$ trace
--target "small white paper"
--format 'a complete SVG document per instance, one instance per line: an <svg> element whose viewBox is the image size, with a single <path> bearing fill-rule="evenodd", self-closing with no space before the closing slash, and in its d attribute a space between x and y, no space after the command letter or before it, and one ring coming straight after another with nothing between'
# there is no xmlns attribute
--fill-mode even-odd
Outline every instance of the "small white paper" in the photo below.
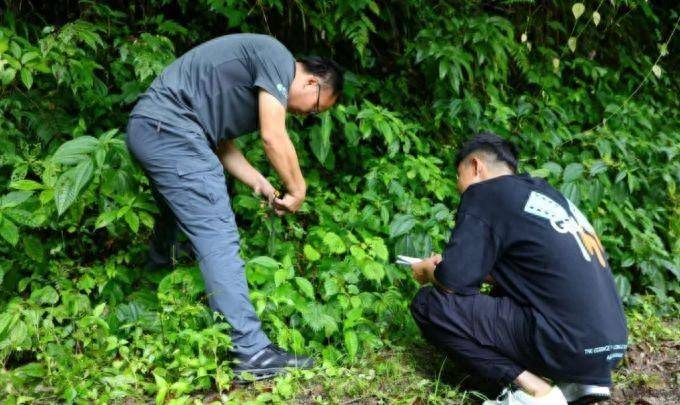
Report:
<svg viewBox="0 0 680 405"><path fill-rule="evenodd" d="M400 255L397 256L396 264L404 265L409 266L415 263L419 263L424 259Z"/></svg>

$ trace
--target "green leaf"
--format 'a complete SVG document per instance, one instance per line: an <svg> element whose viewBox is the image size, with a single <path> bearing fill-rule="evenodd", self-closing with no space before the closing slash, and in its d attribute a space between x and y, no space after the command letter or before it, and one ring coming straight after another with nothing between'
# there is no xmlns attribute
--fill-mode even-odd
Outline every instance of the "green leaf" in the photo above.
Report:
<svg viewBox="0 0 680 405"><path fill-rule="evenodd" d="M31 299L35 302L40 305L48 304L53 305L57 303L59 299L59 295L57 291L53 287L48 285L38 290L33 291L31 295Z"/></svg>
<svg viewBox="0 0 680 405"><path fill-rule="evenodd" d="M26 235L23 239L24 250L28 256L32 259L37 262L43 262L45 257L44 247L40 239L35 236L31 235Z"/></svg>
<svg viewBox="0 0 680 405"><path fill-rule="evenodd" d="M258 265L265 268L270 269L277 269L279 266L279 262L272 258L267 256L259 256L252 259L248 262L248 264L253 265Z"/></svg>
<svg viewBox="0 0 680 405"><path fill-rule="evenodd" d="M139 217L131 210L130 210L125 213L124 218L127 223L132 231L137 234L139 227Z"/></svg>
<svg viewBox="0 0 680 405"><path fill-rule="evenodd" d="M106 302L103 302L99 304L93 309L93 316L98 317L100 317L102 314L106 306Z"/></svg>
<svg viewBox="0 0 680 405"><path fill-rule="evenodd" d="M41 363L36 362L32 362L19 367L13 369L13 374L16 376L21 376L21 378L26 379L26 378L39 379L45 377L46 373L45 366Z"/></svg>
<svg viewBox="0 0 680 405"><path fill-rule="evenodd" d="M154 226L154 220L152 216L148 212L144 211L140 211L137 213L138 215L141 223L147 227L147 228L152 229Z"/></svg>
<svg viewBox="0 0 680 405"><path fill-rule="evenodd" d="M292 267L285 267L278 269L274 274L274 279L276 288L277 287L281 285L288 280L293 278L294 276L294 271Z"/></svg>
<svg viewBox="0 0 680 405"><path fill-rule="evenodd" d="M369 239L365 241L370 248L370 254L374 257L378 259L383 261L387 261L389 256L388 250L385 244L383 239L378 237ZM444 208L447 214L448 214L448 209ZM441 204L437 204L441 206Z"/></svg>
<svg viewBox="0 0 680 405"><path fill-rule="evenodd" d="M47 215L43 212L41 210L36 212L31 212L18 208L12 208L4 210L4 215L8 217L14 221L18 225L26 226L28 227L35 228L43 224L47 220Z"/></svg>
<svg viewBox="0 0 680 405"><path fill-rule="evenodd" d="M33 51L32 51L25 53L21 58L21 64L24 65L32 60L33 60L39 57L40 56L37 52Z"/></svg>
<svg viewBox="0 0 680 405"><path fill-rule="evenodd" d="M385 276L385 272L383 267L380 263L372 261L366 261L361 267L362 272L365 277L370 280L376 281L380 281Z"/></svg>
<svg viewBox="0 0 680 405"><path fill-rule="evenodd" d="M95 229L98 229L107 226L117 218L117 212L115 211L108 211L101 213L97 218L95 222Z"/></svg>
<svg viewBox="0 0 680 405"><path fill-rule="evenodd" d="M600 12L594 11L592 15L593 22L596 27L598 26L601 20L601 17L599 13Z"/></svg>
<svg viewBox="0 0 680 405"><path fill-rule="evenodd" d="M307 279L300 277L296 277L295 282L302 292L302 293L308 297L313 300L315 299L314 294L314 288L312 284Z"/></svg>
<svg viewBox="0 0 680 405"><path fill-rule="evenodd" d="M52 160L57 163L64 164L76 164L88 158L87 155L95 151L99 143L97 139L91 136L82 136L62 144L53 155Z"/></svg>
<svg viewBox="0 0 680 405"><path fill-rule="evenodd" d="M332 129L332 121L330 113L326 112L320 115L322 120L320 127L315 127L310 134L310 144L313 152L316 157L322 164L326 162L331 145L330 141L330 137Z"/></svg>
<svg viewBox="0 0 680 405"><path fill-rule="evenodd" d="M539 169L534 169L529 172L532 177L545 178L549 176L550 174L550 170L546 168L541 168Z"/></svg>
<svg viewBox="0 0 680 405"><path fill-rule="evenodd" d="M627 278L619 274L614 274L614 280L617 292L621 299L625 301L627 300L631 293L631 284Z"/></svg>
<svg viewBox="0 0 680 405"><path fill-rule="evenodd" d="M19 314L13 315L7 312L2 312L4 313L0 313L0 337L2 337L5 332L12 329L14 325L19 319Z"/></svg>
<svg viewBox="0 0 680 405"><path fill-rule="evenodd" d="M309 244L305 244L303 250L305 257L311 262L318 261L321 257L320 253L310 245Z"/></svg>
<svg viewBox="0 0 680 405"><path fill-rule="evenodd" d="M66 211L73 203L82 189L92 177L94 166L90 158L81 162L76 166L60 176L55 187L55 194L54 198L59 216Z"/></svg>
<svg viewBox="0 0 680 405"><path fill-rule="evenodd" d="M652 71L657 78L660 78L662 73L660 66L655 64L655 65L652 66Z"/></svg>
<svg viewBox="0 0 680 405"><path fill-rule="evenodd" d="M589 174L591 177L597 176L596 175L604 172L608 169L608 165L604 162L599 160L595 161L594 161L590 167Z"/></svg>
<svg viewBox="0 0 680 405"><path fill-rule="evenodd" d="M8 186L13 189L25 191L31 191L43 189L46 187L42 184L33 180L24 179L20 180L14 181Z"/></svg>
<svg viewBox="0 0 680 405"><path fill-rule="evenodd" d="M331 253L338 254L343 254L346 250L346 246L341 238L336 234L332 232L329 232L324 235L323 240L324 245L328 248Z"/></svg>
<svg viewBox="0 0 680 405"><path fill-rule="evenodd" d="M28 337L28 329L25 322L19 320L9 332L9 339L12 345L16 346L20 346L24 344L24 342Z"/></svg>
<svg viewBox="0 0 680 405"><path fill-rule="evenodd" d="M570 37L567 42L568 46L572 53L576 51L577 41L576 37Z"/></svg>
<svg viewBox="0 0 680 405"><path fill-rule="evenodd" d="M344 343L348 353L349 357L353 359L355 358L358 351L359 344L357 335L355 331L349 330L344 333Z"/></svg>
<svg viewBox="0 0 680 405"><path fill-rule="evenodd" d="M11 83L14 79L16 75L16 69L12 68L6 68L8 69L0 70L0 80L2 83L2 85L7 85Z"/></svg>
<svg viewBox="0 0 680 405"><path fill-rule="evenodd" d="M303 321L313 330L316 331L324 330L326 337L331 336L334 332L338 330L338 326L336 320L328 314L323 306L317 303L312 303L302 310Z"/></svg>
<svg viewBox="0 0 680 405"><path fill-rule="evenodd" d="M161 376L155 372L153 374L155 380L157 392L155 398L155 405L161 405L165 403L165 398L168 392L169 386L166 380Z"/></svg>
<svg viewBox="0 0 680 405"><path fill-rule="evenodd" d="M563 178L564 182L571 182L581 177L584 171L583 165L579 163L571 163L565 167L563 174Z"/></svg>
<svg viewBox="0 0 680 405"><path fill-rule="evenodd" d="M395 238L399 236L403 235L407 233L415 226L416 222L415 218L409 214L399 214L394 217L392 222L389 227L389 234L390 238Z"/></svg>
<svg viewBox="0 0 680 405"><path fill-rule="evenodd" d="M565 197L573 202L574 204L578 205L580 201L580 193L579 189L576 184L577 183L572 182L568 182L563 184L560 188L560 190Z"/></svg>
<svg viewBox="0 0 680 405"><path fill-rule="evenodd" d="M33 193L32 191L13 191L0 198L0 208L4 209L16 207L25 201L30 198Z"/></svg>
<svg viewBox="0 0 680 405"><path fill-rule="evenodd" d="M330 279L325 280L324 285L325 294L326 298L335 295L339 292L339 287L337 279L333 278L328 278Z"/></svg>
<svg viewBox="0 0 680 405"><path fill-rule="evenodd" d="M581 3L575 3L572 7L572 12L576 20L577 20L582 16L585 11L585 6Z"/></svg>
<svg viewBox="0 0 680 405"><path fill-rule="evenodd" d="M6 218L0 218L0 235L8 242L12 245L16 245L18 241L19 237L19 233L18 229L14 223Z"/></svg>
<svg viewBox="0 0 680 405"><path fill-rule="evenodd" d="M32 74L30 70L23 68L25 69L21 69L20 74L21 80L24 85L27 89L31 89L33 82L33 78Z"/></svg>
<svg viewBox="0 0 680 405"><path fill-rule="evenodd" d="M343 132L349 146L357 146L359 142L360 138L359 130L357 126L354 122L347 122L344 127Z"/></svg>

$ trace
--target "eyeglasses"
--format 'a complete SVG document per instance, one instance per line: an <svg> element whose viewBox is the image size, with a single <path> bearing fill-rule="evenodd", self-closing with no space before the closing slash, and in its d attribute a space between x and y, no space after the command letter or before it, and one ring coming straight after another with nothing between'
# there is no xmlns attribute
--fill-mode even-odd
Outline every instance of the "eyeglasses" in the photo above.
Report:
<svg viewBox="0 0 680 405"><path fill-rule="evenodd" d="M315 115L320 113L320 95L321 87L319 83L317 83L317 99L315 108L311 112L312 115Z"/></svg>

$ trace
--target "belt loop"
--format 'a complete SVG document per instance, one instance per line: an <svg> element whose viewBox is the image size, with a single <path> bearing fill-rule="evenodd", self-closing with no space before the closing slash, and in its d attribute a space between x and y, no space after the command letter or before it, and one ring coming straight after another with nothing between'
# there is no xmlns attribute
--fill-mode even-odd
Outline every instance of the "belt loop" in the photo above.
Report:
<svg viewBox="0 0 680 405"><path fill-rule="evenodd" d="M161 121L158 121L157 124L156 131L158 135L160 133L161 125Z"/></svg>

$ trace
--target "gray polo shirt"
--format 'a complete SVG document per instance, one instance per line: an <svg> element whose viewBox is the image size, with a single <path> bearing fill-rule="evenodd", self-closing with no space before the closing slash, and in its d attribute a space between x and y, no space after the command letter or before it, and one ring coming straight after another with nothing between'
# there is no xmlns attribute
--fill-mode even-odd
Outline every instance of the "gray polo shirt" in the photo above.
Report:
<svg viewBox="0 0 680 405"><path fill-rule="evenodd" d="M280 42L270 36L255 34L235 34L215 38L192 49L170 64L154 81L146 92L142 95L130 115L149 117L180 128L204 133L213 148L223 139L230 139L258 129L258 93L261 88L275 97L285 108L287 104L288 92L295 74L295 58Z"/></svg>

